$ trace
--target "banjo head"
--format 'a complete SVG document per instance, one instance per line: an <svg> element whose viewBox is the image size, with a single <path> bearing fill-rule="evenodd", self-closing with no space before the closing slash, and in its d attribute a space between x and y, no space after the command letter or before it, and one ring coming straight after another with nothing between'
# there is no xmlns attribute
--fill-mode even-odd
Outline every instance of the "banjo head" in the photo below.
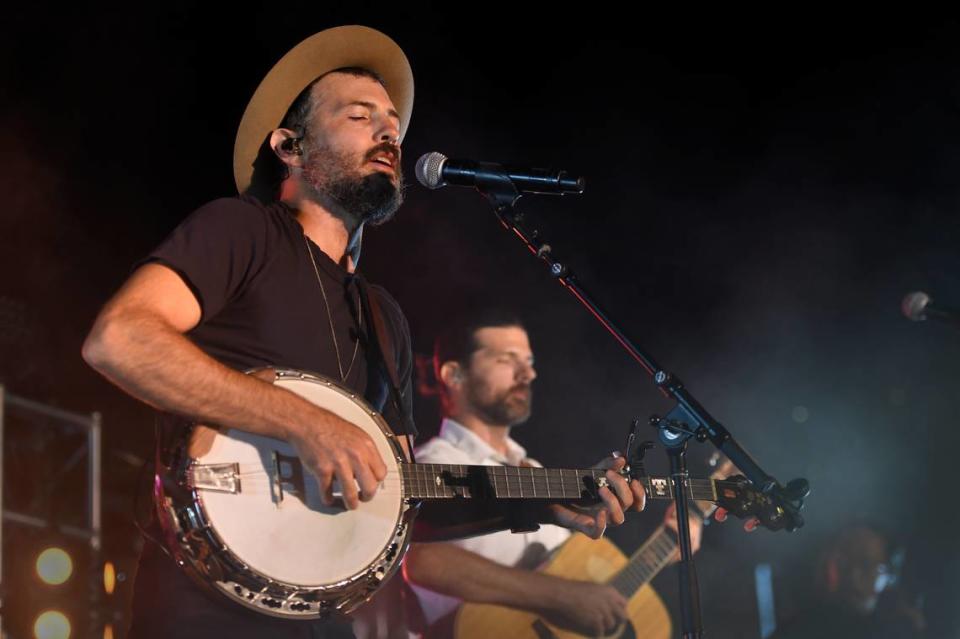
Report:
<svg viewBox="0 0 960 639"><path fill-rule="evenodd" d="M354 424L370 435L387 467L387 474L373 499L350 511L340 503L330 507L322 505L316 479L300 462L292 446L286 442L233 429L216 430L201 426L194 429L175 483L187 490L166 492L158 496L168 537L175 538L174 550L181 564L201 583L246 606L277 617L312 618L350 611L365 601L398 568L409 541L413 512L404 496L400 468L404 455L383 418L353 392L319 376L288 370L277 370L272 381Z"/></svg>

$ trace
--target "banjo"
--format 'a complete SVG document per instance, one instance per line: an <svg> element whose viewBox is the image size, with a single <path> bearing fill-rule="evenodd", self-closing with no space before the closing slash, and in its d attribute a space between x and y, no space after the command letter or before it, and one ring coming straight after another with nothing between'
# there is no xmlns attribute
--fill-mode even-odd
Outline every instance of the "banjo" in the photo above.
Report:
<svg viewBox="0 0 960 639"><path fill-rule="evenodd" d="M372 500L362 503L354 510L322 504L316 480L301 464L292 446L283 441L238 430L191 424L177 444L170 465L159 468L154 486L157 510L167 546L180 566L200 585L250 609L275 617L312 619L351 612L368 599L396 572L411 540L412 520L422 499L517 499L556 502L596 502L598 489L608 484L604 469L584 470L407 463L397 440L384 419L354 392L318 375L293 370L265 369L253 374L301 396L363 429L374 441L388 472ZM687 489L691 499L716 502L741 516L756 512L756 499L764 499L743 478L731 480L688 479ZM648 499L673 499L673 481L668 477L634 476L645 488Z"/></svg>

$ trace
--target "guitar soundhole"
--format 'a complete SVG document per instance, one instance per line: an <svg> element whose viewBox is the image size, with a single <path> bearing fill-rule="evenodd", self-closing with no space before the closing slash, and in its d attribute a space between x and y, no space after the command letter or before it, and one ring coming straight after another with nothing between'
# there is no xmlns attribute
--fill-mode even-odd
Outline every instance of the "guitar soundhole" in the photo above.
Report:
<svg viewBox="0 0 960 639"><path fill-rule="evenodd" d="M539 639L556 639L556 634L540 619L538 619L532 624L532 628ZM628 621L625 625L610 635L606 635L611 639L638 639L633 625Z"/></svg>
<svg viewBox="0 0 960 639"><path fill-rule="evenodd" d="M604 639L638 639L634 628L631 622L628 621L622 625L615 631L608 635L604 635Z"/></svg>
<svg viewBox="0 0 960 639"><path fill-rule="evenodd" d="M539 639L556 639L556 636L553 632L541 619L537 619L531 626Z"/></svg>

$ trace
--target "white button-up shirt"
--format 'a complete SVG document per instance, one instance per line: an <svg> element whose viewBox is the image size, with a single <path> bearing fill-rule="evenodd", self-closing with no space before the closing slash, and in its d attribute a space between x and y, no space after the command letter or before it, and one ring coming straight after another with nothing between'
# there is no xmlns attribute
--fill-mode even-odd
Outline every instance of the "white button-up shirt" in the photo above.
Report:
<svg viewBox="0 0 960 639"><path fill-rule="evenodd" d="M476 434L453 420L448 418L443 420L439 434L416 449L415 458L417 462L471 465L507 465L518 466L522 463L533 466L542 466L539 462L527 457L525 449L512 439L506 437L507 455L502 455ZM527 533L514 533L503 531L450 542L500 564L514 566L534 544L539 544L549 552L568 539L571 533L566 529L553 525L542 525L538 531ZM462 602L458 599L411 584L412 588L418 597L428 625L451 612ZM465 579L469 579L469 575L461 575ZM454 565L449 570L457 570Z"/></svg>

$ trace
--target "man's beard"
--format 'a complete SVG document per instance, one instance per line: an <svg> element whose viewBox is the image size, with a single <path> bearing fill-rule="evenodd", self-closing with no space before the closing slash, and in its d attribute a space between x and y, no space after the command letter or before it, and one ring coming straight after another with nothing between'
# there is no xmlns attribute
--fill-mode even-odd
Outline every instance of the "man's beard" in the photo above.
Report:
<svg viewBox="0 0 960 639"><path fill-rule="evenodd" d="M357 167L355 155L344 152L338 152L326 146L314 146L307 151L302 172L304 180L317 196L325 196L335 201L352 219L347 221L355 225L362 223L381 224L390 220L403 201L403 178L398 160L394 164L397 181L395 185L389 174L378 170L363 176ZM387 142L370 149L365 155L363 164L375 155L385 151L393 153L395 159L400 160L395 147Z"/></svg>
<svg viewBox="0 0 960 639"><path fill-rule="evenodd" d="M532 406L532 388L527 384L518 384L501 393L492 399L484 400L476 386L469 386L467 393L468 399L478 414L489 424L512 426L520 425L530 417ZM521 397L516 391L526 391L525 396Z"/></svg>

